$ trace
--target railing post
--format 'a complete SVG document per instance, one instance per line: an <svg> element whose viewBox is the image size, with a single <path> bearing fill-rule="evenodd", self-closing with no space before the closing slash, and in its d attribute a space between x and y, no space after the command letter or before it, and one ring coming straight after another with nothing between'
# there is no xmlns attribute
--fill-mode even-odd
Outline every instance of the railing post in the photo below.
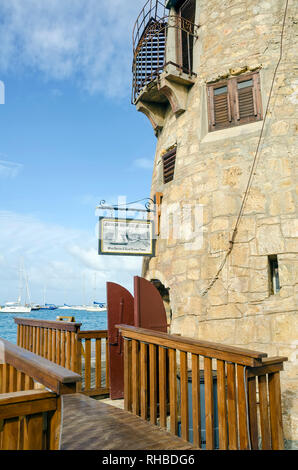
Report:
<svg viewBox="0 0 298 470"><path fill-rule="evenodd" d="M214 434L213 430L214 422L213 409L214 411L213 392L213 386L212 363L212 359L208 357L204 357L204 373L205 395L205 407L206 429L206 449L210 450L214 449Z"/></svg>
<svg viewBox="0 0 298 470"><path fill-rule="evenodd" d="M167 349L159 346L158 350L159 364L159 401L160 421L160 425L162 428L166 428L167 424L167 366Z"/></svg>
<svg viewBox="0 0 298 470"><path fill-rule="evenodd" d="M188 413L189 409L188 402L188 370L187 357L187 353L181 351L180 356L180 372L181 394L181 435L183 439L187 441L189 437L189 422Z"/></svg>
<svg viewBox="0 0 298 470"><path fill-rule="evenodd" d="M141 416L143 420L147 419L148 394L148 382L147 369L148 359L147 344L143 342L141 342L140 349L140 371L141 381L140 398L141 406L140 404L141 410Z"/></svg>
<svg viewBox="0 0 298 470"><path fill-rule="evenodd" d="M248 380L248 397L249 417L250 437L252 450L256 450L259 449L258 436L258 430L257 409L256 386L256 377L249 377Z"/></svg>
<svg viewBox="0 0 298 470"><path fill-rule="evenodd" d="M283 450L284 448L283 430L282 423L281 400L280 379L280 375L278 371L274 373L269 373L268 376L269 396L270 416L271 429L272 447L273 450Z"/></svg>
<svg viewBox="0 0 298 470"><path fill-rule="evenodd" d="M245 366L238 365L237 366L237 380L238 402L238 407L239 429L239 442L241 450L249 450L248 422L248 411L246 402L247 398L246 391L247 393L247 382Z"/></svg>
<svg viewBox="0 0 298 470"><path fill-rule="evenodd" d="M58 397L57 398L57 403L56 410L49 415L48 418L48 446L49 450L58 450L59 448L60 441L61 425L61 396L60 396Z"/></svg>
<svg viewBox="0 0 298 470"><path fill-rule="evenodd" d="M149 374L150 380L149 378L150 396L150 421L152 424L156 424L157 416L157 365L156 346L150 343L149 348Z"/></svg>
<svg viewBox="0 0 298 470"><path fill-rule="evenodd" d="M176 353L176 349L169 349L169 385L170 407L170 429L173 434L176 435L178 434L178 424L177 401L177 374Z"/></svg>
<svg viewBox="0 0 298 470"><path fill-rule="evenodd" d="M219 448L222 450L228 450L228 441L227 418L226 392L226 381L225 366L225 362L221 360L217 360L217 386L218 408L218 412L219 434Z"/></svg>
<svg viewBox="0 0 298 470"><path fill-rule="evenodd" d="M82 343L80 339L77 334L77 340L76 347L77 345L76 352L76 358L77 356L76 364L77 368L76 373L77 373L82 376ZM78 391L76 392L81 392L82 388L82 383L78 381L76 389Z"/></svg>
<svg viewBox="0 0 298 470"><path fill-rule="evenodd" d="M201 448L201 420L200 397L200 370L199 355L195 354L192 354L192 407L193 429L193 442L196 447Z"/></svg>
<svg viewBox="0 0 298 470"><path fill-rule="evenodd" d="M131 376L131 366L132 368L131 359L131 341L126 338L124 338L124 409L127 411L132 411L132 397Z"/></svg>
<svg viewBox="0 0 298 470"><path fill-rule="evenodd" d="M132 410L135 415L139 415L139 342L135 340L132 340Z"/></svg>

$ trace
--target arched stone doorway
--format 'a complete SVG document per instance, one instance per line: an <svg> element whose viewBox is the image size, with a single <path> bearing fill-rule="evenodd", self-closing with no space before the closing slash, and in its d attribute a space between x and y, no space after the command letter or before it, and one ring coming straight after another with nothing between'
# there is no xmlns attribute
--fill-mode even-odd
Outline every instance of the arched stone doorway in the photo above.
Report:
<svg viewBox="0 0 298 470"><path fill-rule="evenodd" d="M172 319L172 312L170 302L170 296L169 291L170 289L165 287L163 283L158 279L151 279L150 282L156 287L160 294L162 298L164 305L167 317L168 323L170 323Z"/></svg>

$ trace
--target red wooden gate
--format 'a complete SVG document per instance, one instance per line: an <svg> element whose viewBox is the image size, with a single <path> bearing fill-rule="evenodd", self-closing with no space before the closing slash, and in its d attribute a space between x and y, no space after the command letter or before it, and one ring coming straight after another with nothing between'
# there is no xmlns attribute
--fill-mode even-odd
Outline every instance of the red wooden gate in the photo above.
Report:
<svg viewBox="0 0 298 470"><path fill-rule="evenodd" d="M118 330L115 325L123 324L134 325L134 299L130 292L120 285L115 283L107 282L107 302L108 324L109 359L110 394L110 399L118 399L123 398L124 386L124 374L123 351L123 340Z"/></svg>
<svg viewBox="0 0 298 470"><path fill-rule="evenodd" d="M145 279L137 276L134 276L134 297L125 288L118 284L109 282L107 284L107 303L108 325L109 359L110 393L110 399L117 399L123 398L124 390L124 372L123 349L123 340L120 335L118 330L115 326L121 324L132 325L157 331L163 332L167 332L167 320L164 306L161 295L154 285Z"/></svg>
<svg viewBox="0 0 298 470"><path fill-rule="evenodd" d="M134 276L134 326L153 330L167 333L167 319L164 304L161 296L158 290L152 283L145 279L137 276Z"/></svg>

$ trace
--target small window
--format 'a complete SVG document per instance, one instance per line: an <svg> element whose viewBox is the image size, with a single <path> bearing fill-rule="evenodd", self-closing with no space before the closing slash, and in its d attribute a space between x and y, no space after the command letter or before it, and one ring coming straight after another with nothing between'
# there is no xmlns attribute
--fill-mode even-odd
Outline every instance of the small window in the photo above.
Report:
<svg viewBox="0 0 298 470"><path fill-rule="evenodd" d="M262 113L259 72L248 74L236 77L207 86L208 98L209 131L213 131L257 121L262 119Z"/></svg>
<svg viewBox="0 0 298 470"><path fill-rule="evenodd" d="M163 171L164 183L167 183L173 180L174 176L175 169L176 151L176 147L167 152L167 153L163 155Z"/></svg>
<svg viewBox="0 0 298 470"><path fill-rule="evenodd" d="M268 257L269 267L270 284L269 286L271 295L277 294L280 290L279 271L277 255L271 255Z"/></svg>

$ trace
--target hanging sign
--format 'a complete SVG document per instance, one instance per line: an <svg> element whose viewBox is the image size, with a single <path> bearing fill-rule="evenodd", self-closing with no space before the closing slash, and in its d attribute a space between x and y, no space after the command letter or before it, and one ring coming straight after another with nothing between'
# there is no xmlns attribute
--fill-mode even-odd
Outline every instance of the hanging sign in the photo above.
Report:
<svg viewBox="0 0 298 470"><path fill-rule="evenodd" d="M100 217L99 222L99 254L106 255L119 255L142 256L154 256L153 221L132 219Z"/></svg>

